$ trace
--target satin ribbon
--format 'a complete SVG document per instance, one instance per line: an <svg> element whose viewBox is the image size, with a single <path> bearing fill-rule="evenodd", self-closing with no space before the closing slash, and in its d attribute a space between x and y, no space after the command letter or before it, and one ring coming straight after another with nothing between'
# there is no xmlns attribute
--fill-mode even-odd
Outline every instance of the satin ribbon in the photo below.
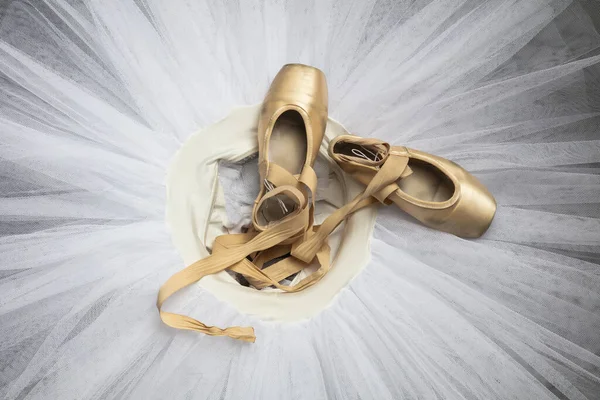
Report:
<svg viewBox="0 0 600 400"><path fill-rule="evenodd" d="M298 178L292 176L283 169L275 166L269 173L269 180L275 184L284 184L263 195L261 203L279 194L284 194L294 200L300 209L260 232L252 232L244 234L223 235L216 238L211 255L190 265L170 278L159 290L157 304L162 321L173 328L198 331L213 336L225 336L248 342L255 342L256 338L254 328L234 326L222 329L214 326L208 326L197 320L187 316L161 310L165 301L176 292L208 275L228 269L241 274L257 289L273 286L285 292L290 293L301 291L317 283L330 269L330 249L326 238L351 214L378 201L385 202L386 197L398 188L395 182L400 178L408 163L408 156L401 153L391 153L365 190L358 195L350 202L334 212L319 226L312 226L314 206L314 191L316 187L316 176L312 168ZM318 270L293 286L280 285L280 281L306 268L314 262L319 264ZM264 263L285 255L291 251L291 256L283 259L263 269ZM306 192L298 186L303 183L312 194L312 204L308 206Z"/></svg>

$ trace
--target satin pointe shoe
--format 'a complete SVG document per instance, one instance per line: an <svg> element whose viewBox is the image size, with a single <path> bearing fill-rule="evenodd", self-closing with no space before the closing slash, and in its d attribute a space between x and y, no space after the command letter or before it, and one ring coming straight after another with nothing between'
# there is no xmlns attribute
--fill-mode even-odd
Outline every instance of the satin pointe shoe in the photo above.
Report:
<svg viewBox="0 0 600 400"><path fill-rule="evenodd" d="M392 158L402 159L401 167L388 173L398 176L394 182L374 195L379 200L387 204L393 203L428 227L466 238L477 238L484 234L490 225L496 212L496 201L483 184L467 171L452 161L420 151L400 146L391 146L387 143L377 139L368 139L350 135L336 137L329 145L329 154L343 170L365 185L369 185L375 177Z"/></svg>
<svg viewBox="0 0 600 400"><path fill-rule="evenodd" d="M258 123L259 166L261 189L253 208L252 217L254 229L244 234L223 235L216 238L211 255L192 264L170 277L160 288L157 299L157 306L161 320L170 327L195 331L214 336L225 336L248 342L255 342L254 328L236 326L225 328L210 326L190 317L163 310L163 305L173 294L208 275L228 269L244 276L251 285L258 289L273 286L285 292L296 292L316 284L330 269L329 246L323 242L308 261L288 256L294 245L312 231L315 193L317 185L317 178L313 166L323 139L327 118L327 87L324 74L316 68L299 64L284 65L276 76L264 100ZM319 269L293 286L282 286L279 281L300 271L314 261L319 264Z"/></svg>
<svg viewBox="0 0 600 400"><path fill-rule="evenodd" d="M254 205L252 215L253 227L260 232L307 207L311 207L308 201L309 197L313 199L313 209L317 180L313 166L323 139L327 121L328 94L325 76L318 68L300 64L289 64L282 67L274 79L264 100L258 123L258 140L260 184L261 188ZM306 201L298 203L285 194L286 190L298 190ZM312 210L306 229L312 226Z"/></svg>

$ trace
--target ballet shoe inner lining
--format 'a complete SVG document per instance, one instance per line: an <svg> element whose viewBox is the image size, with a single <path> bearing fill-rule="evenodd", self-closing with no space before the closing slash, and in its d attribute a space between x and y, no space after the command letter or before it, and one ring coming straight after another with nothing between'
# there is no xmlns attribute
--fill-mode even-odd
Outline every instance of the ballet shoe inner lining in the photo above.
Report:
<svg viewBox="0 0 600 400"><path fill-rule="evenodd" d="M307 139L304 121L302 117L297 111L289 110L281 114L275 123L269 139L269 152L268 150L269 161L273 162L288 171L293 175L297 175L301 173L306 160L307 148Z"/></svg>
<svg viewBox="0 0 600 400"><path fill-rule="evenodd" d="M410 175L398 180L397 184L402 191L410 196L423 201L434 202L443 202L449 200L454 193L455 189L453 182L443 172L433 165L427 162L414 158L410 158L408 166L412 171ZM346 158L364 165L371 165L375 166L380 165L385 151L385 147L374 145L364 145L348 142L340 141L334 145L334 153L341 155Z"/></svg>
<svg viewBox="0 0 600 400"><path fill-rule="evenodd" d="M424 161L413 158L411 158L408 165L412 170L412 174L404 178L400 179L397 183L401 190L407 194L420 200L431 202L443 202L449 200L452 196L455 190L453 182L440 170L434 166Z"/></svg>
<svg viewBox="0 0 600 400"><path fill-rule="evenodd" d="M265 226L273 222L277 222L297 209L297 205L295 201L283 193L281 193L264 201L258 210L257 217L258 222L261 226Z"/></svg>

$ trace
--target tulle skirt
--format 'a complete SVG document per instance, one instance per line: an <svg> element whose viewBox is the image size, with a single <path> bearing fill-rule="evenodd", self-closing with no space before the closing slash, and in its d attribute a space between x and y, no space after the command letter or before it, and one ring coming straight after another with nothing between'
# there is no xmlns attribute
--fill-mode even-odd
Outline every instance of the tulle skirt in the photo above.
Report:
<svg viewBox="0 0 600 400"><path fill-rule="evenodd" d="M589 13L598 11L594 3L544 0L478 1L280 1L41 0L9 2L0 9L0 397L10 399L420 399L600 399L600 35ZM222 119L236 106L259 104L273 76L286 62L300 62L321 68L328 77L331 116L356 135L376 137L443 156L473 172L495 195L499 208L490 230L479 240L466 240L426 228L392 207L381 208L374 226L369 264L318 315L295 322L273 322L242 313L199 285L191 285L177 299L178 309L215 326L252 325L259 339L254 345L170 329L161 324L154 302L161 283L184 266L165 223L165 175L173 156L191 134Z"/></svg>

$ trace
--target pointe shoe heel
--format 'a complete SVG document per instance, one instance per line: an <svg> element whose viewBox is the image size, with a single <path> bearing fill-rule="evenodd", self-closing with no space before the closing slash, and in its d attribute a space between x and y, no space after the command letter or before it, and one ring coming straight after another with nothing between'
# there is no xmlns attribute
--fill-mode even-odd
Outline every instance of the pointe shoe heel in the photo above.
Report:
<svg viewBox="0 0 600 400"><path fill-rule="evenodd" d="M275 77L263 102L258 124L259 170L261 182L261 188L253 209L253 224L256 230L262 231L309 205L290 200L282 191L278 195L264 197L266 194L281 186L291 186L301 191L307 200L310 192L314 195L316 188L316 176L312 168L322 142L327 121L328 94L325 76L318 68L300 64L289 64L284 66Z"/></svg>
<svg viewBox="0 0 600 400"><path fill-rule="evenodd" d="M388 204L392 203L427 226L465 238L476 238L485 233L492 221L496 211L496 203L494 198L481 182L463 168L449 160L420 151L400 146L392 146L378 139L366 139L350 135L336 137L329 145L329 154L343 170L367 186L390 157L407 158L403 171L397 171L398 177L396 182L385 189L385 198L379 199Z"/></svg>

